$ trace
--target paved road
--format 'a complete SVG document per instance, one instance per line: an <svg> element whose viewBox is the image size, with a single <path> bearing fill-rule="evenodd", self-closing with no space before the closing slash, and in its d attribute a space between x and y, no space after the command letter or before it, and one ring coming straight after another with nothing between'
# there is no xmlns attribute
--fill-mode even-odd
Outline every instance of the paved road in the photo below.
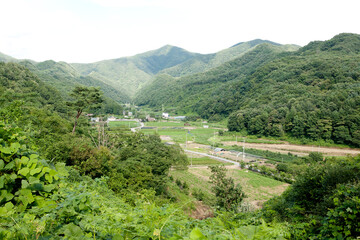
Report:
<svg viewBox="0 0 360 240"><path fill-rule="evenodd" d="M222 161L232 163L238 166L241 165L238 162L231 160L216 156L211 155L209 154L198 152L193 151L189 150L184 149L186 150L183 151L187 152L200 155L206 156L213 159Z"/></svg>
<svg viewBox="0 0 360 240"><path fill-rule="evenodd" d="M143 126L144 128L144 123L143 122L139 122L141 121L137 119L134 120L140 123L140 126L133 128L131 128L132 133L133 132L136 132L136 130L141 129Z"/></svg>

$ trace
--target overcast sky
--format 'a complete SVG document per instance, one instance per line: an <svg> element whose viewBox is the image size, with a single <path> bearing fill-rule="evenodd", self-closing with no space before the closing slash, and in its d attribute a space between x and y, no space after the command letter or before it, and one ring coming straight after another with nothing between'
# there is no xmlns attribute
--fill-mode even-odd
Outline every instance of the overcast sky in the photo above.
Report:
<svg viewBox="0 0 360 240"><path fill-rule="evenodd" d="M360 0L220 0L216 1L210 0L0 0L0 52L21 59L25 58L40 61L51 59L58 61L75 62L91 62L128 56L159 48L167 44L177 46L192 52L211 53L227 48L237 43L252 40L257 38L269 40L283 44L297 44L303 46L314 40L327 40L339 33L345 32L360 33Z"/></svg>

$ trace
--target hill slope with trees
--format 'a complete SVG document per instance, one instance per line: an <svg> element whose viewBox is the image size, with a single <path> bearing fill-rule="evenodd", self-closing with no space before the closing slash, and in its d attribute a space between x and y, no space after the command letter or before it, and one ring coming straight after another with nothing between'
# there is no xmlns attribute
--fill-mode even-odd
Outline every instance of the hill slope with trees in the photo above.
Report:
<svg viewBox="0 0 360 240"><path fill-rule="evenodd" d="M275 51L276 47L269 45L261 45L239 58L207 72L179 78L172 78L168 76L160 76L138 93L136 99L137 104L158 108L162 105L175 108L178 113L194 114L212 120L217 120L229 116L229 131L240 131L244 130L251 134L271 136L282 136L286 135L302 138L321 139L358 146L360 145L360 121L359 117L360 73L360 36L356 34L340 34L328 41L311 43L295 52L287 52Z"/></svg>

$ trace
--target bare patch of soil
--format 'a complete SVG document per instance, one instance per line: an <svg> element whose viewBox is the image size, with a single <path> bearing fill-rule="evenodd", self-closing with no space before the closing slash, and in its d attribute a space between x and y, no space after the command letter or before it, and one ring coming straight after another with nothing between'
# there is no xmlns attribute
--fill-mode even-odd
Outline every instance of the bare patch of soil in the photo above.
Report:
<svg viewBox="0 0 360 240"><path fill-rule="evenodd" d="M205 219L210 217L214 217L214 213L212 208L204 204L200 201L196 201L195 203L194 201L195 206L195 210L194 208L190 213L190 217L195 219L199 219L200 220Z"/></svg>
<svg viewBox="0 0 360 240"><path fill-rule="evenodd" d="M301 156L305 156L312 152L320 152L326 156L337 156L356 155L360 154L360 149L333 148L328 147L310 146L305 145L283 144L274 144L254 143L245 143L245 148L252 148L256 149L272 151L273 152L277 152L285 154L290 153ZM232 146L233 145L243 146L243 143L232 141L223 142L224 145Z"/></svg>

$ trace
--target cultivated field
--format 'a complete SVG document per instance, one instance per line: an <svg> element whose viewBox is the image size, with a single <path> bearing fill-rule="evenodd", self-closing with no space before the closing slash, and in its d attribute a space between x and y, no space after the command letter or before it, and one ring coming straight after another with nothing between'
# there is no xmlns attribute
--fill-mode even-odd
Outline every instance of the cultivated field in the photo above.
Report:
<svg viewBox="0 0 360 240"><path fill-rule="evenodd" d="M257 174L247 170L243 170L233 165L225 167L228 168L228 177L232 177L236 183L240 184L247 197L243 202L249 203L255 208L260 208L265 201L273 197L281 194L289 185L285 183ZM193 167L186 170L177 170L171 171L171 175L176 179L178 179L183 182L185 181L189 186L190 190L190 194L194 189L200 189L205 195L205 201L209 202L214 201L214 196L211 190L211 186L212 186L209 182L209 177L211 174L210 170L206 167Z"/></svg>
<svg viewBox="0 0 360 240"><path fill-rule="evenodd" d="M304 156L308 155L311 152L320 152L326 156L337 156L356 155L360 154L360 149L350 149L342 148L326 147L314 146L302 145L286 144L288 143L281 144L277 144L255 143L245 143L245 147L246 148L252 148L256 149L272 151L273 152L277 152L285 154L291 153L295 155ZM227 142L221 142L227 146L231 146L235 145L242 146L244 145L244 143L240 142L229 141Z"/></svg>

